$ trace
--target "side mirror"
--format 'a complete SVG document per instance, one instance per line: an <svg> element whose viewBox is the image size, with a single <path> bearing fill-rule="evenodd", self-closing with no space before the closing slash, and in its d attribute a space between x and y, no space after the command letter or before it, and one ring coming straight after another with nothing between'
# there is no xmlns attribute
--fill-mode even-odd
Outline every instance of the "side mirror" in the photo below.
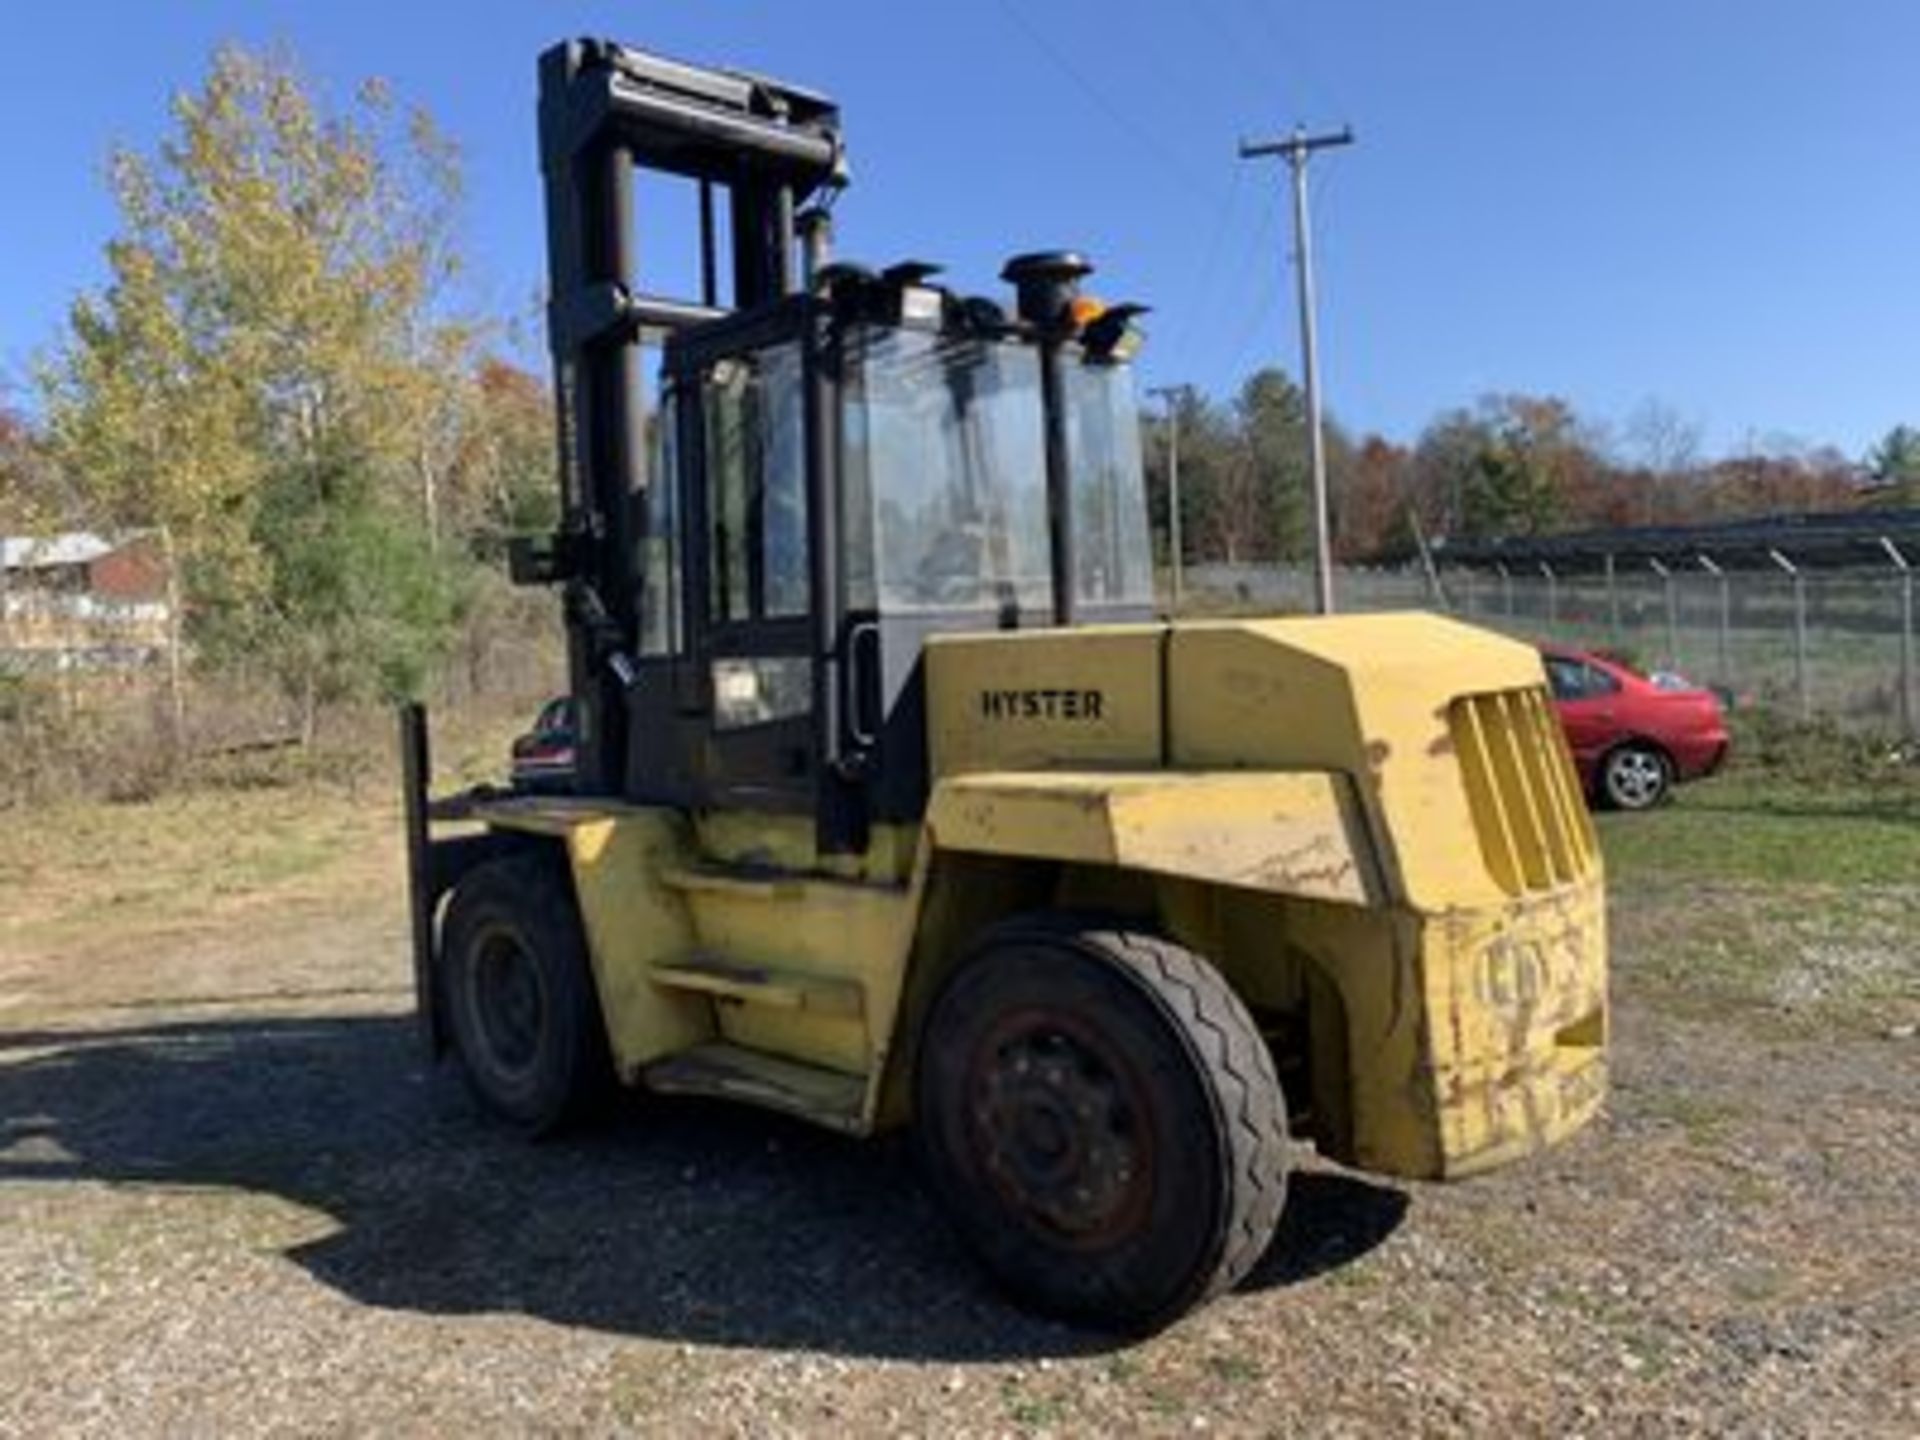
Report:
<svg viewBox="0 0 1920 1440"><path fill-rule="evenodd" d="M507 545L509 576L515 585L550 585L576 578L584 572L582 537L562 532L543 535L510 536Z"/></svg>

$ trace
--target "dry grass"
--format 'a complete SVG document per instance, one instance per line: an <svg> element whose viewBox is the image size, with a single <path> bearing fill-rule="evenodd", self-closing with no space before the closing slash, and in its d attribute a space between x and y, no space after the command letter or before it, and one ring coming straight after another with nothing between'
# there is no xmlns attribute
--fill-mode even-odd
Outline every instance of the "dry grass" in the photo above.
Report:
<svg viewBox="0 0 1920 1440"><path fill-rule="evenodd" d="M352 909L396 935L403 923L401 821L390 724L367 725L352 765L329 765L326 755L282 756L223 771L215 784L167 790L139 804L76 799L34 810L31 822L0 825L0 891L10 901L0 912L0 1023L24 1026L75 1008L216 1003L226 986L238 1002L255 996L281 1002L392 987L384 975L394 957L380 952L333 957L316 938ZM500 777L508 739L524 721L506 713L455 718L437 738L443 787ZM275 940L277 951L249 975L235 978L224 958L239 940Z"/></svg>

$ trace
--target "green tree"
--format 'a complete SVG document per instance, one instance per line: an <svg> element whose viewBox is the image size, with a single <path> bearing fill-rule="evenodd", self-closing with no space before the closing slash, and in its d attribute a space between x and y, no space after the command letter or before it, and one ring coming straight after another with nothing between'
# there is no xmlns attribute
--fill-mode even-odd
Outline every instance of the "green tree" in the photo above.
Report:
<svg viewBox="0 0 1920 1440"><path fill-rule="evenodd" d="M1555 398L1512 394L1484 396L1472 411L1453 410L1438 418L1422 436L1415 459L1418 488L1436 500L1451 533L1470 538L1547 532L1591 507L1594 493L1604 488L1606 467L1594 438L1566 402Z"/></svg>
<svg viewBox="0 0 1920 1440"><path fill-rule="evenodd" d="M1466 497L1468 484L1482 453L1492 445L1491 428L1483 418L1462 407L1443 412L1425 428L1418 441L1412 459L1414 496L1423 514L1434 517L1439 534L1454 537L1467 537Z"/></svg>
<svg viewBox="0 0 1920 1440"><path fill-rule="evenodd" d="M1308 488L1310 474L1303 393L1282 371L1267 367L1247 378L1233 402L1243 451L1241 472L1233 489L1235 523L1242 536L1241 547L1251 558L1298 559L1309 550Z"/></svg>
<svg viewBox="0 0 1920 1440"><path fill-rule="evenodd" d="M265 666L299 702L306 734L326 699L413 691L448 638L460 598L458 547L435 547L446 468L468 395L473 333L445 312L445 289L456 268L450 226L459 188L454 153L423 114L401 110L378 83L367 83L344 108L322 104L287 57L227 48L217 52L201 89L173 100L173 130L153 154L115 153L109 171L122 222L107 251L109 284L74 304L67 338L41 373L51 447L104 523L161 527L176 547L198 654Z"/></svg>
<svg viewBox="0 0 1920 1440"><path fill-rule="evenodd" d="M1866 461L1869 474L1885 488L1880 497L1884 503L1900 505L1920 505L1920 429L1901 424L1893 427L1876 447L1869 452Z"/></svg>
<svg viewBox="0 0 1920 1440"><path fill-rule="evenodd" d="M1310 466L1303 393L1282 371L1268 367L1249 376L1228 403L1217 403L1190 388L1179 401L1182 508L1185 548L1190 562L1247 563L1302 559L1310 548L1308 502ZM1150 514L1157 533L1164 533L1166 522L1166 430L1164 418L1152 417L1145 426ZM1324 423L1336 531L1342 518L1342 493L1356 465L1356 452L1340 425L1328 418Z"/></svg>
<svg viewBox="0 0 1920 1440"><path fill-rule="evenodd" d="M1245 541L1228 521L1227 495L1242 460L1234 415L1191 387L1179 399L1179 432L1183 547L1188 563L1246 558L1236 548ZM1149 512L1157 536L1168 534L1168 463L1165 419L1153 417L1146 429Z"/></svg>

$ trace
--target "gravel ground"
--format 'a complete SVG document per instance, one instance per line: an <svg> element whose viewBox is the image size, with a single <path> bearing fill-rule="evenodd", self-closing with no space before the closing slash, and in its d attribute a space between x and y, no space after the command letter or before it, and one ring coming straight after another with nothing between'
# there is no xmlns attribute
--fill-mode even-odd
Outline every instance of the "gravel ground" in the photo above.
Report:
<svg viewBox="0 0 1920 1440"><path fill-rule="evenodd" d="M783 1433L1229 1432L1920 1433L1920 1045L1907 1030L1774 1007L1676 1003L1658 903L1618 916L1615 1095L1608 1120L1540 1161L1461 1185L1392 1189L1303 1158L1278 1246L1244 1289L1149 1342L1121 1344L1027 1319L991 1293L919 1191L899 1144L855 1145L763 1115L690 1105L634 1104L588 1135L527 1146L483 1122L453 1077L424 1070L410 1041L400 918L382 895L383 852L277 909L230 904L211 922L101 946L0 958L0 1433L538 1432ZM1888 953L1913 994L1916 894L1882 892L1904 926ZM1814 975L1845 957L1809 950Z"/></svg>

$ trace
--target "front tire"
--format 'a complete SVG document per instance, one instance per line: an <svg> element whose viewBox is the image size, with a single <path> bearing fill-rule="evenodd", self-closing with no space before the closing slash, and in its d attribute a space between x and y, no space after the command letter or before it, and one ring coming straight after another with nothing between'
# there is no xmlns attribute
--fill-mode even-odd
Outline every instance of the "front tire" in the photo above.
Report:
<svg viewBox="0 0 1920 1440"><path fill-rule="evenodd" d="M579 914L564 872L545 856L529 852L489 862L462 876L449 902L442 931L441 991L456 1049L471 1088L487 1108L533 1135L544 1134L575 1118L606 1089L612 1071Z"/></svg>
<svg viewBox="0 0 1920 1440"><path fill-rule="evenodd" d="M1645 811L1653 808L1666 798L1672 783L1672 766L1665 755L1653 747L1637 743L1629 743L1620 746L1608 754L1602 766L1600 781L1602 797L1610 807L1623 811Z"/></svg>
<svg viewBox="0 0 1920 1440"><path fill-rule="evenodd" d="M1238 1281L1265 1253L1281 1214L1286 1181L1286 1109L1269 1052L1247 1012L1216 970L1198 955L1159 937L1047 917L996 926L946 983L929 1013L918 1059L915 1102L918 1146L930 1183L969 1244L1002 1287L1030 1308L1083 1323L1130 1331L1157 1329Z"/></svg>

